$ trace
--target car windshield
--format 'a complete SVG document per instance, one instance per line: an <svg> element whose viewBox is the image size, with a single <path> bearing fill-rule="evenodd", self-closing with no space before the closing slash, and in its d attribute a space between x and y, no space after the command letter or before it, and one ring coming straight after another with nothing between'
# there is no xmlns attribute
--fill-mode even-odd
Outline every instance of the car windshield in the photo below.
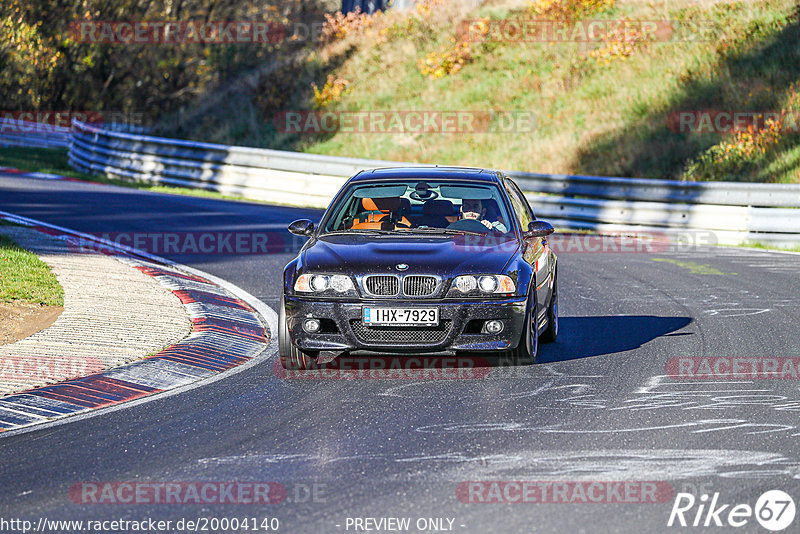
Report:
<svg viewBox="0 0 800 534"><path fill-rule="evenodd" d="M499 187L495 184L479 184L468 182L417 179L407 181L401 180L389 182L357 183L350 186L332 209L322 233L360 231L430 233L506 234L512 230L511 221Z"/></svg>

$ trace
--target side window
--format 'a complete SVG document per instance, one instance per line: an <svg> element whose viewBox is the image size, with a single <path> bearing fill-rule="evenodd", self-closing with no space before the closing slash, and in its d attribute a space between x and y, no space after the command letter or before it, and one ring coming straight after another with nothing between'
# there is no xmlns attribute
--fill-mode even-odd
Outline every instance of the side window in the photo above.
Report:
<svg viewBox="0 0 800 534"><path fill-rule="evenodd" d="M514 210L518 222L520 226L521 231L526 231L529 223L535 219L528 204L515 184L506 178L505 186Z"/></svg>
<svg viewBox="0 0 800 534"><path fill-rule="evenodd" d="M512 187L517 193L529 216L532 221L537 219L527 199L522 191L516 183L510 179L506 179Z"/></svg>

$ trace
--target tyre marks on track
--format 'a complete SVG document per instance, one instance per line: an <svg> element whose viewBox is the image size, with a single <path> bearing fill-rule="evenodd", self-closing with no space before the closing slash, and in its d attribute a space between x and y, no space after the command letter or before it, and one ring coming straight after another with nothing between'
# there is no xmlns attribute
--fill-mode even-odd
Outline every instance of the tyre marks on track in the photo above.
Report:
<svg viewBox="0 0 800 534"><path fill-rule="evenodd" d="M677 480L695 477L758 478L777 476L800 478L800 463L782 454L761 450L707 449L666 449L602 448L601 449L555 450L527 449L487 454L464 452L452 452L421 454L365 452L337 455L322 454L313 452L288 454L274 453L239 455L201 458L197 461L201 466L224 470L226 466L245 465L249 468L261 472L285 466L318 474L321 467L351 469L356 465L365 470L369 464L405 466L404 470L393 473L392 479L397 482L411 478L429 478L438 482L443 480L458 481L483 479L576 480Z"/></svg>

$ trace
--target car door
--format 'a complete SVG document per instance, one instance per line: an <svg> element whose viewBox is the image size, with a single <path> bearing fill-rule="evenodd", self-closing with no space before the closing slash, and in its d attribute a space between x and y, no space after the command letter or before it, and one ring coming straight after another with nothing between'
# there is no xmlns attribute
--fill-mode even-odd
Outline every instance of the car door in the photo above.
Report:
<svg viewBox="0 0 800 534"><path fill-rule="evenodd" d="M523 259L530 264L535 273L537 297L537 312L544 310L552 288L552 259L547 238L523 238ZM514 210L517 221L523 231L528 228L528 224L536 219L524 195L516 184L511 179L505 178L505 187Z"/></svg>

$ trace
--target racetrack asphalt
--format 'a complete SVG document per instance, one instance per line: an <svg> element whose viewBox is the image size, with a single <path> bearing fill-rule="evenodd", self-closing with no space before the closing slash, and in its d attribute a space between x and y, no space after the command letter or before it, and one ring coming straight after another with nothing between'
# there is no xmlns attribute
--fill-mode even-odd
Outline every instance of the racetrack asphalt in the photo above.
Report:
<svg viewBox="0 0 800 534"><path fill-rule="evenodd" d="M541 365L492 368L487 377L461 380L294 380L275 377L274 356L229 377L168 397L56 426L0 439L0 518L67 520L233 518L278 518L281 532L354 532L354 518L409 517L413 533L418 519L451 518L453 532L667 532L675 494L654 503L583 502L573 494L570 503L464 503L463 484L472 481L606 482L623 480L664 482L676 492L719 494L719 503L753 505L765 490L780 489L800 500L800 382L797 378L701 380L667 376L668 361L689 357L800 358L798 255L706 246L641 252L561 251L559 257L561 329L557 343L540 346ZM93 234L278 233L295 218L319 218L321 211L152 193L95 184L35 179L0 174L0 210ZM86 504L75 491L83 483L147 482L277 482L287 489L287 498L276 504ZM159 250L159 255L229 280L275 309L281 292L281 272L293 252L261 254L177 254ZM753 516L738 532L766 532ZM684 516L694 522L697 505ZM787 531L798 531L799 517Z"/></svg>

